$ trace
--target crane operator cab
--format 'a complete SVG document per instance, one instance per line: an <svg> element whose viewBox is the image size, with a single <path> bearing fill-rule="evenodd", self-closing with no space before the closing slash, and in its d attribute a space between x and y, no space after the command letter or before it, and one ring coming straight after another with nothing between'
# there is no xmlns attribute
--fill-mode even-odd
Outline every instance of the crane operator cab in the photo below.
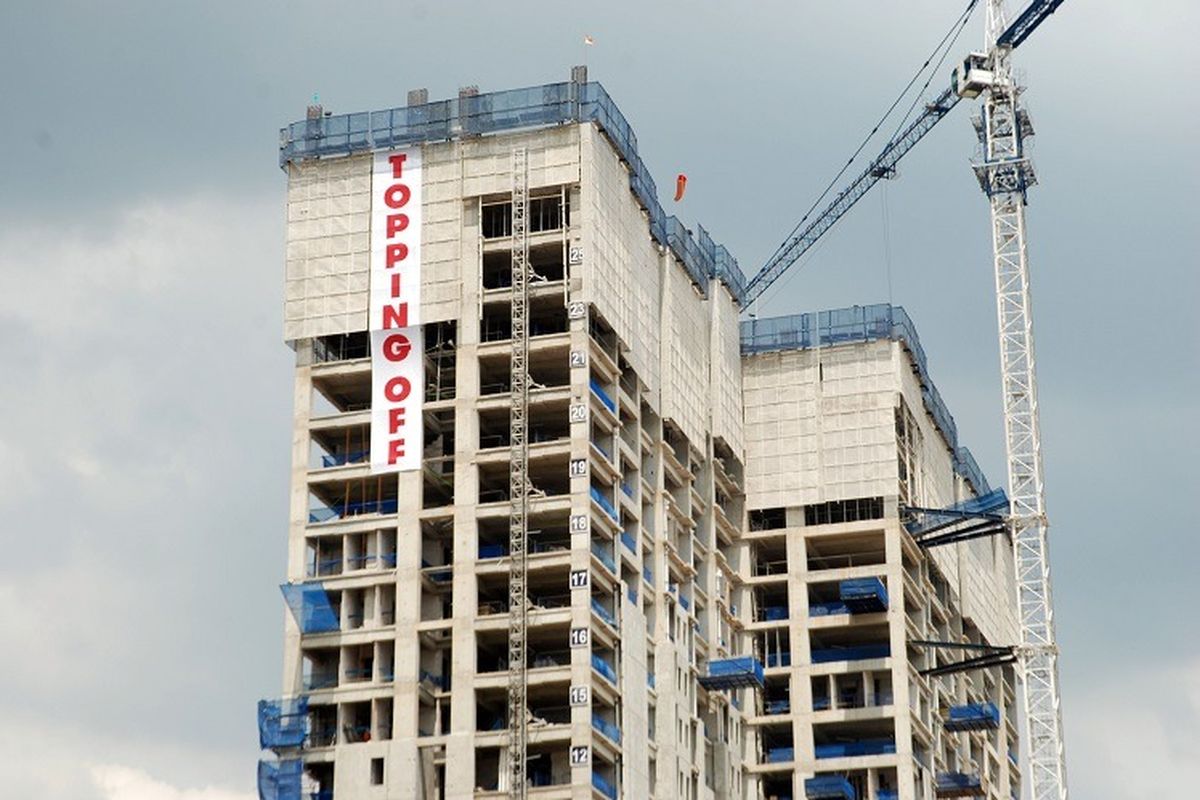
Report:
<svg viewBox="0 0 1200 800"><path fill-rule="evenodd" d="M952 81L952 87L956 94L965 98L975 98L992 85L993 77L989 56L985 53L975 52L969 54L960 65L954 69Z"/></svg>

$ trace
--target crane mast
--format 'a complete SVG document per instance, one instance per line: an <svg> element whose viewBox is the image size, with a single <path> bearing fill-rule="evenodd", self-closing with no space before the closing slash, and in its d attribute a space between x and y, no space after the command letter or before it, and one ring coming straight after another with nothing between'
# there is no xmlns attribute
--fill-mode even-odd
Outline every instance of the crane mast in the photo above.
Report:
<svg viewBox="0 0 1200 800"><path fill-rule="evenodd" d="M983 159L974 166L978 180L990 202L1010 507L1009 521L1014 551L1017 610L1021 641L1018 650L1023 677L1024 729L1028 750L1028 774L1031 800L1066 800L1067 792L1048 550L1030 286L1025 223L1026 192L1037 180L1023 145L1032 132L1028 115L1019 105L1021 89L1013 79L1011 59L1013 45L1004 42L1008 29L1002 0L989 0L987 8L987 38L990 49L984 66L991 74L976 127L981 139Z"/></svg>
<svg viewBox="0 0 1200 800"><path fill-rule="evenodd" d="M1025 209L1027 191L1037 180L1025 150L1025 140L1033 135L1031 120L1019 103L1022 89L1013 78L1011 55L1065 0L1033 0L1010 23L1002 0L987 0L985 52L971 53L954 72L951 88L937 96L911 124L886 143L874 161L808 222L807 216L747 285L742 307L747 308L819 241L880 179L894 177L897 162L963 98L983 97L981 115L975 121L983 156L973 167L990 204L1000 350L1010 511L1008 521L1014 552L1016 597L1020 644L1016 648L1022 675L1025 739L1029 750L1027 773L1031 800L1067 800L1067 791L1047 538L1030 287L1026 242Z"/></svg>

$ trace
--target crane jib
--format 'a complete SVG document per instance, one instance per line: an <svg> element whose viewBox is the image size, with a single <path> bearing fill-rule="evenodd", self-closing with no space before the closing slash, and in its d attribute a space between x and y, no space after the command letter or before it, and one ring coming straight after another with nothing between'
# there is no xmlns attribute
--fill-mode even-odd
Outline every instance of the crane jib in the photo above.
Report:
<svg viewBox="0 0 1200 800"><path fill-rule="evenodd" d="M747 307L764 292L781 275L811 248L813 244L845 214L878 180L892 176L899 160L944 117L951 111L961 98L948 88L926 107L924 111L901 133L886 144L880 153L860 175L834 198L801 233L787 241L748 284L743 308Z"/></svg>
<svg viewBox="0 0 1200 800"><path fill-rule="evenodd" d="M996 45L1014 48L1018 46L1051 14L1061 5L1064 0L1036 0L997 38Z"/></svg>
<svg viewBox="0 0 1200 800"><path fill-rule="evenodd" d="M803 231L787 240L748 283L742 306L747 308L820 239L879 179L893 176L897 162L956 105L960 98L953 90L947 89L935 100L927 105L923 113L901 133L888 142L866 170L837 195ZM1016 48L1062 4L1065 0L1034 0L996 39L997 46Z"/></svg>

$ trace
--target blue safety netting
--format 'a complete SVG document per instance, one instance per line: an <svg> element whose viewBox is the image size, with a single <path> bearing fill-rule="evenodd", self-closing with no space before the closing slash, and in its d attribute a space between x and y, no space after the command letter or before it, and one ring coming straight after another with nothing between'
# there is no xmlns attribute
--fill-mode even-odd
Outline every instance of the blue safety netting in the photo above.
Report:
<svg viewBox="0 0 1200 800"><path fill-rule="evenodd" d="M870 577L842 580L839 585L839 597L851 613L871 613L884 611L888 610L888 593L882 580L878 577Z"/></svg>
<svg viewBox="0 0 1200 800"><path fill-rule="evenodd" d="M1009 510L1009 501L1003 488L997 488L983 495L965 500L943 509L924 509L916 510L911 520L905 523L906 530L915 537L964 520L975 519L1007 514Z"/></svg>
<svg viewBox="0 0 1200 800"><path fill-rule="evenodd" d="M619 744L621 740L621 732L618 726L598 716L592 716L592 726L598 731L614 742Z"/></svg>
<svg viewBox="0 0 1200 800"><path fill-rule="evenodd" d="M605 608L598 598L593 597L591 600L591 608L600 618L610 626L616 628L618 625L616 620L612 613Z"/></svg>
<svg viewBox="0 0 1200 800"><path fill-rule="evenodd" d="M764 685L763 665L751 655L709 661L707 674L699 677L700 684L708 689L727 689L748 686L756 686L760 688Z"/></svg>
<svg viewBox="0 0 1200 800"><path fill-rule="evenodd" d="M590 497L615 521L619 520L618 514L612 503L607 496L594 486L590 487Z"/></svg>
<svg viewBox="0 0 1200 800"><path fill-rule="evenodd" d="M313 524L322 523L343 518L371 514L395 514L398 509L398 502L396 498L341 503L334 506L317 507L309 509L309 522Z"/></svg>
<svg viewBox="0 0 1200 800"><path fill-rule="evenodd" d="M936 792L939 796L952 797L978 796L983 794L981 778L977 775L954 772L939 772L936 778Z"/></svg>
<svg viewBox="0 0 1200 800"><path fill-rule="evenodd" d="M987 494L991 489L990 484L968 448L961 445L954 453L954 470L970 484L977 495Z"/></svg>
<svg viewBox="0 0 1200 800"><path fill-rule="evenodd" d="M811 653L811 659L813 663L826 663L842 661L852 661L885 658L890 656L890 645L886 643L853 646L822 648L813 649Z"/></svg>
<svg viewBox="0 0 1200 800"><path fill-rule="evenodd" d="M592 668L614 685L618 683L616 672L612 664L600 655L596 653L591 653L591 660Z"/></svg>
<svg viewBox="0 0 1200 800"><path fill-rule="evenodd" d="M776 621L787 620L789 617L789 610L787 606L768 606L763 608L763 613L762 618L766 621Z"/></svg>
<svg viewBox="0 0 1200 800"><path fill-rule="evenodd" d="M983 702L951 707L944 726L947 731L969 731L997 729L1000 723L1000 713L998 707L990 702Z"/></svg>
<svg viewBox="0 0 1200 800"><path fill-rule="evenodd" d="M874 740L862 740L850 742L819 744L815 745L814 755L818 759L822 759L890 754L894 754L896 750L895 741L890 739L876 739Z"/></svg>
<svg viewBox="0 0 1200 800"><path fill-rule="evenodd" d="M762 319L749 319L741 322L741 350L744 355L774 351L805 349L846 343L889 339L901 342L908 350L916 367L925 407L937 425L952 455L959 474L971 483L977 493L987 492L987 484L969 452L959 447L956 425L929 375L927 360L914 325L902 307L885 304L874 304Z"/></svg>
<svg viewBox="0 0 1200 800"><path fill-rule="evenodd" d="M795 760L795 752L793 747L774 747L766 750L765 759L767 763L777 763L790 762Z"/></svg>
<svg viewBox="0 0 1200 800"><path fill-rule="evenodd" d="M302 792L303 762L299 759L274 760L262 760L258 763L257 786L260 800L300 800Z"/></svg>
<svg viewBox="0 0 1200 800"><path fill-rule="evenodd" d="M823 775L806 779L804 785L806 799L811 800L857 800L857 795L855 789L845 777L834 775Z"/></svg>
<svg viewBox="0 0 1200 800"><path fill-rule="evenodd" d="M780 667L787 667L791 666L791 655L790 651L776 651L766 653L765 666L769 668Z"/></svg>
<svg viewBox="0 0 1200 800"><path fill-rule="evenodd" d="M301 747L305 739L308 704L307 696L274 700L260 700L258 704L258 724L261 748L266 749Z"/></svg>
<svg viewBox="0 0 1200 800"><path fill-rule="evenodd" d="M302 632L307 634L337 631L341 627L338 611L331 603L323 585L319 583L287 583L280 587L286 602Z"/></svg>
<svg viewBox="0 0 1200 800"><path fill-rule="evenodd" d="M829 601L831 602L809 603L809 616L813 617L832 616L850 613L850 609L846 604L839 601Z"/></svg>
<svg viewBox="0 0 1200 800"><path fill-rule="evenodd" d="M705 294L711 277L724 284L739 303L743 300L747 281L736 262L723 247L714 244L702 228L697 238L675 218L667 216L657 196L656 185L638 151L636 135L618 107L599 82L564 82L462 97L413 106L308 119L290 124L280 131L280 164L316 157L341 155L557 125L568 122L595 122L629 169L630 189L647 213L651 237L664 247L669 247Z"/></svg>
<svg viewBox="0 0 1200 800"><path fill-rule="evenodd" d="M603 795L611 800L617 800L617 789L613 784L598 773L592 772L592 786Z"/></svg>
<svg viewBox="0 0 1200 800"><path fill-rule="evenodd" d="M598 542L593 542L591 546L591 551L604 566L611 572L615 574L618 570L613 556L605 545Z"/></svg>
<svg viewBox="0 0 1200 800"><path fill-rule="evenodd" d="M597 396L604 406L614 413L616 413L617 409L615 401L611 398L598 381L594 378L589 378L589 385L591 392Z"/></svg>

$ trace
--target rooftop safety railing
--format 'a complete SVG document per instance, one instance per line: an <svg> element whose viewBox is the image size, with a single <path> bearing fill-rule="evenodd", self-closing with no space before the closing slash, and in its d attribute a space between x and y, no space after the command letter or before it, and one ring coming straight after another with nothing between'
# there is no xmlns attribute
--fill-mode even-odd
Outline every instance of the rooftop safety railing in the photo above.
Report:
<svg viewBox="0 0 1200 800"><path fill-rule="evenodd" d="M593 122L599 127L628 168L631 191L648 214L651 238L671 250L705 295L710 277L723 283L740 304L744 296L747 281L736 260L701 229L696 237L675 218L667 216L658 198L656 185L638 151L636 134L613 100L598 82L560 82L376 111L327 116L295 122L280 130L280 166L285 168L289 162L326 156L335 156L554 126L566 123Z"/></svg>
<svg viewBox="0 0 1200 800"><path fill-rule="evenodd" d="M902 307L885 304L874 304L768 318L741 321L741 350L743 355L774 351L815 348L845 343L888 339L901 342L908 350L917 368L924 405L941 432L952 454L956 472L972 485L977 494L987 493L989 486L969 450L959 446L956 425L929 374L927 360L912 320Z"/></svg>

